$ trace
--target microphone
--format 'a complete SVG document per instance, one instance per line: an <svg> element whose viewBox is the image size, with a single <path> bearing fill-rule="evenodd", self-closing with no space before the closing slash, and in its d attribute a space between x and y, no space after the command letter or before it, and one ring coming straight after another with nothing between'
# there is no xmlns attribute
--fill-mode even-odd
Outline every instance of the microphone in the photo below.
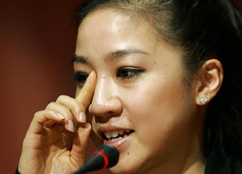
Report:
<svg viewBox="0 0 242 174"><path fill-rule="evenodd" d="M117 164L119 157L119 151L113 146L109 144L104 144L98 147L98 148L93 154L87 162L79 169L74 173L72 174L82 174L93 171L103 169L101 170L112 167Z"/></svg>

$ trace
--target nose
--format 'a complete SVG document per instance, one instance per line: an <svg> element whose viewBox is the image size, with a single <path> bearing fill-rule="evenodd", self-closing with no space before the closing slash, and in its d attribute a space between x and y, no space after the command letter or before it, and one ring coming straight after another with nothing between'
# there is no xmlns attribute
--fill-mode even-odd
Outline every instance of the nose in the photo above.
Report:
<svg viewBox="0 0 242 174"><path fill-rule="evenodd" d="M99 78L98 78L94 94L92 101L89 107L89 113L99 117L104 116L119 116L122 111L122 104L120 100L118 91L118 87L115 83L111 78L103 77Z"/></svg>

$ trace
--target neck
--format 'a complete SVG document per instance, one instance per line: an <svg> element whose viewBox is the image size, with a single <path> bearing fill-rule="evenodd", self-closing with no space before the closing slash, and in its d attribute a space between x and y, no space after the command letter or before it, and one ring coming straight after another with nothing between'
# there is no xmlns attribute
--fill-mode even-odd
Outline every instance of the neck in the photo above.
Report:
<svg viewBox="0 0 242 174"><path fill-rule="evenodd" d="M187 159L183 159L178 160L178 158L176 162L172 161L169 165L165 166L159 166L155 167L148 171L145 171L141 173L139 171L139 174L178 174L204 174L205 172L205 167L206 161L203 155L202 154L198 156L200 157L198 158L197 154L195 159L194 157L196 156L192 156Z"/></svg>
<svg viewBox="0 0 242 174"><path fill-rule="evenodd" d="M184 174L205 174L205 161L199 161L195 163L191 166L190 167L187 171L186 170Z"/></svg>
<svg viewBox="0 0 242 174"><path fill-rule="evenodd" d="M142 172L138 172L138 174L175 174L204 174L205 172L205 167L206 161L203 156L201 158L195 161L193 160L195 159L188 159L187 161L179 162L179 161L176 163L174 162L169 165L165 166L157 166Z"/></svg>

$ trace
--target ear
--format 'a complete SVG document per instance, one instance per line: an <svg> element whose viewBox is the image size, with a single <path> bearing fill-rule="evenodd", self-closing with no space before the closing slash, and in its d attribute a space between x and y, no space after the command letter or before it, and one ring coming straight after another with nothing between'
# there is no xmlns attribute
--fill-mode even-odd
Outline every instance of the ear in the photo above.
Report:
<svg viewBox="0 0 242 174"><path fill-rule="evenodd" d="M208 59L203 65L199 72L199 79L196 88L196 104L199 105L203 105L211 101L212 98L216 95L220 88L222 84L223 78L223 69L222 65L220 61L216 59ZM203 101L200 100L202 99Z"/></svg>

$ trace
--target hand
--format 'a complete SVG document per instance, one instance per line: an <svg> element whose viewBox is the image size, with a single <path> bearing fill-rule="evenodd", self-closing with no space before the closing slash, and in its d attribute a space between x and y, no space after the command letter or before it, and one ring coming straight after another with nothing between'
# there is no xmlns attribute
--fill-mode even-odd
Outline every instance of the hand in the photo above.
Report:
<svg viewBox="0 0 242 174"><path fill-rule="evenodd" d="M48 105L45 110L37 112L34 117L26 134L23 144L19 165L19 169L20 173L25 174L67 174L72 173L75 171L85 163L89 137L91 130L91 125L86 123L86 111L91 101L95 89L96 81L96 75L93 71L89 76L84 86L81 90L76 99L66 96L60 96L55 103L54 101Z"/></svg>

